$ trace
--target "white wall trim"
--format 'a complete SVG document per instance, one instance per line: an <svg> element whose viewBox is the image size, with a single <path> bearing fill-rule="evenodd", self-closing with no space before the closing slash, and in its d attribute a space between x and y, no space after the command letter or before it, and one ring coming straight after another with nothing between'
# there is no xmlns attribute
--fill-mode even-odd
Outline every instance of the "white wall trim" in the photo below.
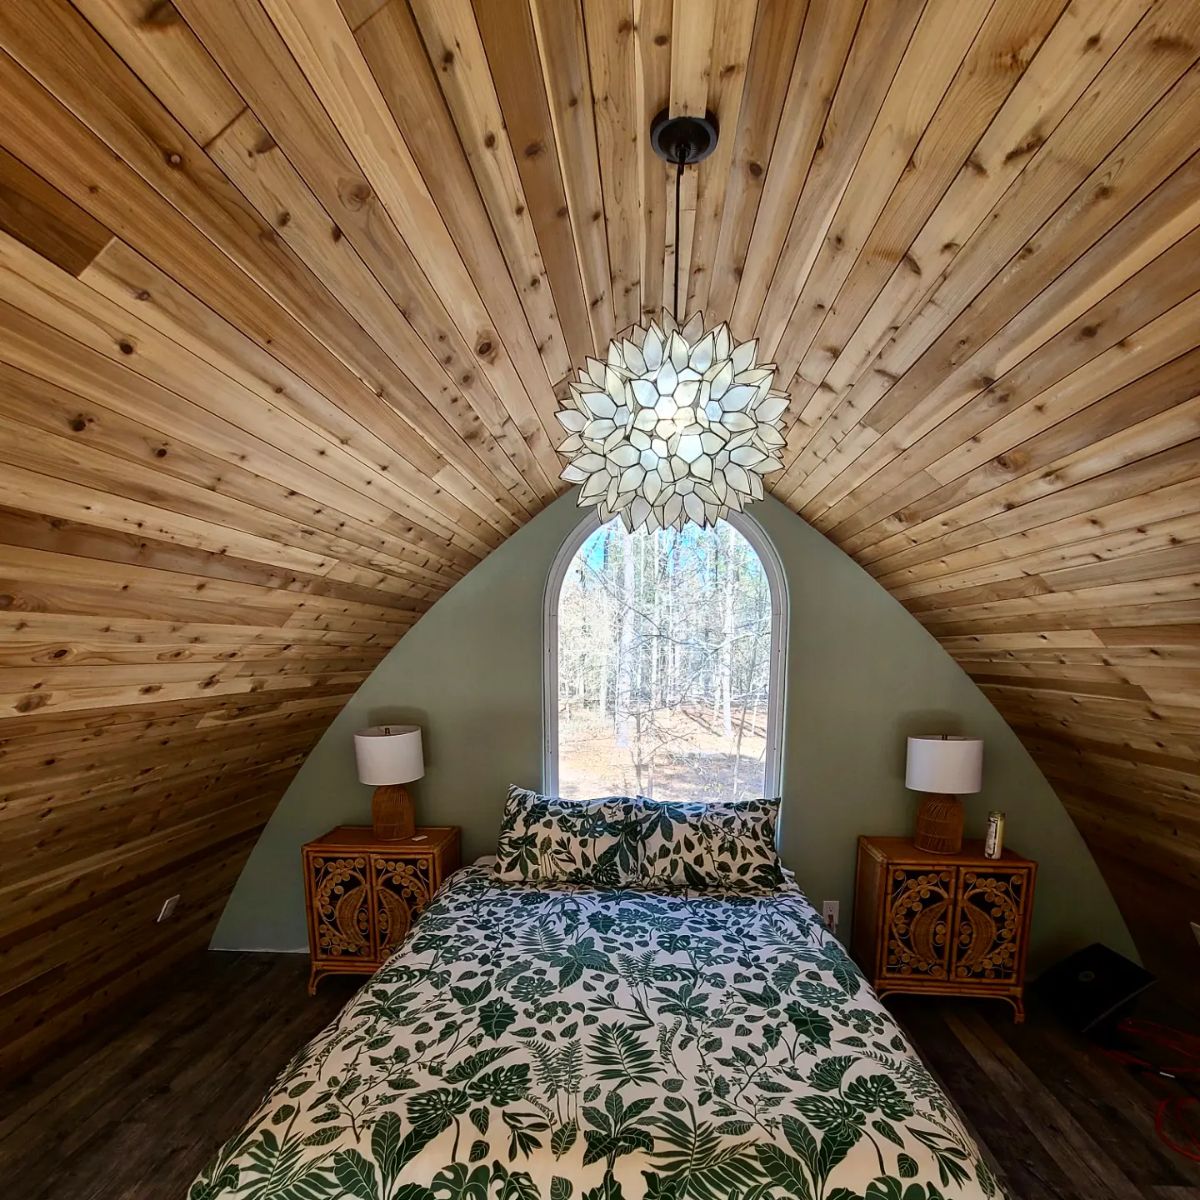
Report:
<svg viewBox="0 0 1200 1200"><path fill-rule="evenodd" d="M764 754L764 794L770 798L783 793L783 737L786 700L789 602L786 578L779 553L759 522L745 513L730 512L726 521L744 537L760 558L769 587L772 611L766 739ZM543 677L542 684L543 740L542 789L545 794L557 795L558 783L558 603L566 573L581 545L602 525L594 508L588 508L564 540L551 565L546 582L543 601Z"/></svg>

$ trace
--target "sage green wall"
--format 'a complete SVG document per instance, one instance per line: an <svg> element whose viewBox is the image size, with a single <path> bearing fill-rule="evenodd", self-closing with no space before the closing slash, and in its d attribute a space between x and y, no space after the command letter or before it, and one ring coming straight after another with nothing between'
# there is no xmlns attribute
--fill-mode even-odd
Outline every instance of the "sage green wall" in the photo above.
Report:
<svg viewBox="0 0 1200 1200"><path fill-rule="evenodd" d="M985 740L985 791L967 800L968 832L980 834L989 808L1006 809L1010 844L1040 862L1034 929L1034 965L1096 939L1132 956L1134 948L1112 898L1075 827L1015 736L972 682L915 619L854 562L784 506L769 498L752 510L782 558L791 601L783 778L782 854L813 901L840 899L843 935L848 937L856 839L860 833L899 834L911 830L916 798L903 787L905 736L915 733L969 733ZM462 826L464 860L493 851L507 784L539 787L541 776L542 631L544 583L556 552L581 515L569 495L553 504L495 551L442 598L396 646L338 715L301 768L259 840L235 888L212 942L218 948L302 949L306 940L298 847L339 823L369 823L369 789L356 781L351 734L363 726L388 722L414 722L424 729L427 775L412 787L420 822Z"/></svg>

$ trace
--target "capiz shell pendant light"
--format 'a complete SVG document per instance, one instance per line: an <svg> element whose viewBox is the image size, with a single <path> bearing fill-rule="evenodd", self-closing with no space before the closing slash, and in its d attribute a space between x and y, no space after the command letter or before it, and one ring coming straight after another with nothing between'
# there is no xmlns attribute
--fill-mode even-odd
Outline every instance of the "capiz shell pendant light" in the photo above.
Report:
<svg viewBox="0 0 1200 1200"><path fill-rule="evenodd" d="M578 506L595 505L603 522L619 515L628 530L713 525L732 509L738 511L764 495L762 475L782 468L780 452L786 441L778 425L788 405L788 395L774 388L776 367L757 362L757 342L735 343L725 323L706 330L701 313L678 325L679 285L677 265L674 283L675 315L663 312L661 321L635 327L609 345L605 362L589 358L570 387L570 402L555 414L569 435L558 449L569 461L560 477L581 486ZM663 112L655 121L650 134L656 153L676 166L675 244L679 244L679 187L684 167L709 155L717 140L716 121L691 117L670 118Z"/></svg>

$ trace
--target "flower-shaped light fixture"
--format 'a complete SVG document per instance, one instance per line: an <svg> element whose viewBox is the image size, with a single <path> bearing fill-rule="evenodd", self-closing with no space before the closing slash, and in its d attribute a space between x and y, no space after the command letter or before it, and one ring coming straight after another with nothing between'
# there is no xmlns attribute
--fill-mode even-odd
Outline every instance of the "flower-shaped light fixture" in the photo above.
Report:
<svg viewBox="0 0 1200 1200"><path fill-rule="evenodd" d="M699 313L679 327L679 262L674 278L674 317L664 311L662 321L636 327L609 344L606 363L589 358L570 389L571 398L556 415L569 434L558 450L570 460L560 477L581 485L578 506L596 505L602 522L619 515L630 532L637 529L682 528L689 520L703 527L763 496L762 476L783 466L779 453L786 441L778 425L788 405L788 395L773 389L776 366L757 364L757 342L735 344L725 323L707 331ZM658 155L675 167L675 245L680 245L680 186L684 168L707 157L716 146L718 131L713 115L672 117L665 109L651 124L651 144Z"/></svg>
<svg viewBox="0 0 1200 1200"><path fill-rule="evenodd" d="M558 448L570 461L560 477L582 485L578 506L596 505L602 522L618 514L628 530L682 527L688 520L705 527L763 495L762 475L782 467L779 452L786 442L778 424L789 403L787 395L773 389L775 367L756 363L757 342L735 344L725 323L707 332L698 313L680 329L665 311L661 322L637 328L609 345L606 363L590 358L571 387L571 403L555 414L570 436Z"/></svg>

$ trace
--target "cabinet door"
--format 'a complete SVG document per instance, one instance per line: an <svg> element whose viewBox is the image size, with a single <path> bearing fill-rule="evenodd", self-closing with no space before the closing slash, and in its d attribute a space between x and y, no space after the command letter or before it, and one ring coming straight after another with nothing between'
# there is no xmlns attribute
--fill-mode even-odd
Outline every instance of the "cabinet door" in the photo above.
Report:
<svg viewBox="0 0 1200 1200"><path fill-rule="evenodd" d="M956 908L952 963L953 977L958 980L982 983L1019 984L1024 953L1025 915L1031 878L1027 868L997 866L993 868L961 868L959 891Z"/></svg>
<svg viewBox="0 0 1200 1200"><path fill-rule="evenodd" d="M365 854L328 854L310 850L307 855L308 883L310 894L311 950L314 959L371 962L375 955L371 921L368 858Z"/></svg>
<svg viewBox="0 0 1200 1200"><path fill-rule="evenodd" d="M374 852L371 857L379 961L383 961L402 943L417 916L429 902L437 886L432 856L398 857Z"/></svg>
<svg viewBox="0 0 1200 1200"><path fill-rule="evenodd" d="M885 928L883 932L885 944L882 978L945 980L949 977L950 933L954 912L954 892L957 868L951 866L931 870L925 867L888 865L887 874L887 897L884 910Z"/></svg>

